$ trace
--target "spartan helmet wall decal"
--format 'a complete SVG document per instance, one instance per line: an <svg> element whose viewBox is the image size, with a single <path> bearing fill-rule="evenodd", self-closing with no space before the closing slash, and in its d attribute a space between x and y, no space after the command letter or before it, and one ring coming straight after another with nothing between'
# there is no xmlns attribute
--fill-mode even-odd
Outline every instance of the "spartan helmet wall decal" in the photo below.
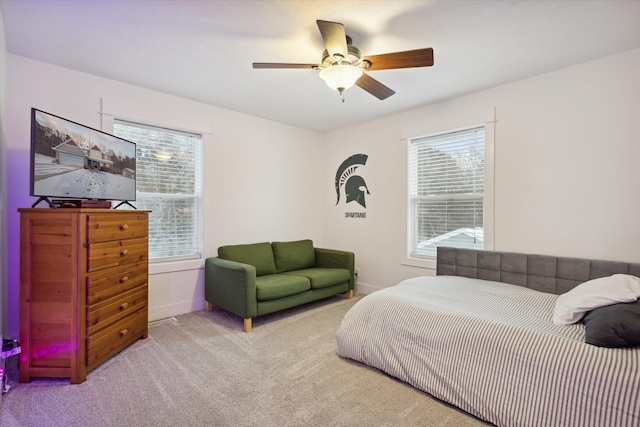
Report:
<svg viewBox="0 0 640 427"><path fill-rule="evenodd" d="M355 170L361 165L365 165L368 158L368 156L364 154L355 154L346 159L340 166L337 171L335 179L335 185L337 196L336 206L340 200L340 190L343 186L345 187L346 203L353 201L355 201L366 209L365 194L370 194L370 193L364 180L360 175L354 175Z"/></svg>

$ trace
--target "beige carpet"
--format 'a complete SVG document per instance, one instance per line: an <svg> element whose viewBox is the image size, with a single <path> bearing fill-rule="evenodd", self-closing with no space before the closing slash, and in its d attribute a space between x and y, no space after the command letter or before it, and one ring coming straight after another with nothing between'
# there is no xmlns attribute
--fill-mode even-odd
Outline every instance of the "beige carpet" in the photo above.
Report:
<svg viewBox="0 0 640 427"><path fill-rule="evenodd" d="M0 410L1 427L24 426L341 426L476 426L485 423L376 370L338 357L335 333L343 316L358 299L349 300L338 296L283 312L254 319L254 330L248 334L242 332L242 320L221 310L191 313L151 325L148 339L139 341L88 374L87 382L73 386L65 379L35 379L29 384L15 384L3 398Z"/></svg>

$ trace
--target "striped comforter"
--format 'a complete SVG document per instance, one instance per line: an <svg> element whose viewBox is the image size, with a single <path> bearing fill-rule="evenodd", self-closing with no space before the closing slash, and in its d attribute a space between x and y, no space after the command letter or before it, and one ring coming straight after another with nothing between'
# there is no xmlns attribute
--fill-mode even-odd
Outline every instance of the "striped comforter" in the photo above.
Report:
<svg viewBox="0 0 640 427"><path fill-rule="evenodd" d="M552 313L557 296L503 283L449 276L413 278L364 297L345 316L336 334L339 355L370 365L498 426L640 426L640 349L607 349L584 344L584 325L556 325L552 323Z"/></svg>

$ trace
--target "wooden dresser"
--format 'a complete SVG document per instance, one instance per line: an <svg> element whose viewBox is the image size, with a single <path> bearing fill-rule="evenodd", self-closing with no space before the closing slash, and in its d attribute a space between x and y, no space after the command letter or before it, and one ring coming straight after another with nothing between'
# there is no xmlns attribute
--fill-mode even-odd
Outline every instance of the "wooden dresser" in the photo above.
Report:
<svg viewBox="0 0 640 427"><path fill-rule="evenodd" d="M20 364L20 382L29 382L32 377L69 377L72 384L83 383L88 372L138 339L148 337L148 211L62 208L19 209L21 217L20 330L21 355Z"/></svg>

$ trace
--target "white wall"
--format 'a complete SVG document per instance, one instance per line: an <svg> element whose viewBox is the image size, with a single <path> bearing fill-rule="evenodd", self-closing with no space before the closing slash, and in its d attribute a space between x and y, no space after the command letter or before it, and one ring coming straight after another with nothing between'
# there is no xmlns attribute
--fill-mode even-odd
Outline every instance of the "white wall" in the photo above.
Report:
<svg viewBox="0 0 640 427"><path fill-rule="evenodd" d="M19 271L18 208L32 205L34 199L29 197L29 109L35 107L96 128L102 126L99 113L103 97L182 123L194 123L208 133L205 146L205 256L212 255L221 244L312 238L318 245L355 251L360 275L357 289L367 292L393 285L404 278L433 273L433 271L402 265L404 238L405 147L401 139L476 123L496 111L495 162L495 250L640 262L640 168L636 167L640 154L637 138L640 132L640 50L635 50L323 135L45 64L5 53L8 60L8 95L5 115L9 182L6 216L8 223L8 286L6 306L9 334L17 335ZM152 266L150 280L151 320L203 308L203 273L197 264L185 263L164 268ZM356 153L368 154L368 163L357 170L369 187L366 210L353 203L336 205L335 172L343 160ZM345 218L345 212L366 212L366 219Z"/></svg>
<svg viewBox="0 0 640 427"><path fill-rule="evenodd" d="M322 175L323 154L322 135L315 133L152 91L96 77L9 54L8 79L10 83L7 104L9 181L7 212L9 230L8 319L10 332L18 333L19 256L19 207L30 207L36 199L29 197L30 108L34 107L95 128L101 129L101 103L103 98L131 107L129 114L161 118L176 124L193 123L199 128L194 130L205 132L205 213L205 257L215 255L218 246L226 244L309 238L322 245L323 233L322 184L317 177ZM202 261L150 267L150 321L204 308Z"/></svg>
<svg viewBox="0 0 640 427"><path fill-rule="evenodd" d="M420 275L432 275L435 271L401 265L404 243L404 191L406 179L404 138L472 124L495 109L497 121L495 125L494 250L636 262L640 262L640 75L640 48L628 52L586 63L327 134L324 139L328 147L325 186L328 201L325 206L325 242L327 246L348 247L356 253L356 264L361 269L357 289L366 292L394 285L404 278ZM344 219L344 212L353 208L343 205L335 206L335 191L332 182L336 169L345 158L356 153L369 154L367 165L357 170L365 178L371 194L367 199L366 219Z"/></svg>
<svg viewBox="0 0 640 427"><path fill-rule="evenodd" d="M7 309L7 230L6 212L7 190L7 167L6 106L7 72L7 49L2 11L0 9L0 342L3 336L9 337L5 330L7 323L6 317ZM17 338L17 335L10 337Z"/></svg>

